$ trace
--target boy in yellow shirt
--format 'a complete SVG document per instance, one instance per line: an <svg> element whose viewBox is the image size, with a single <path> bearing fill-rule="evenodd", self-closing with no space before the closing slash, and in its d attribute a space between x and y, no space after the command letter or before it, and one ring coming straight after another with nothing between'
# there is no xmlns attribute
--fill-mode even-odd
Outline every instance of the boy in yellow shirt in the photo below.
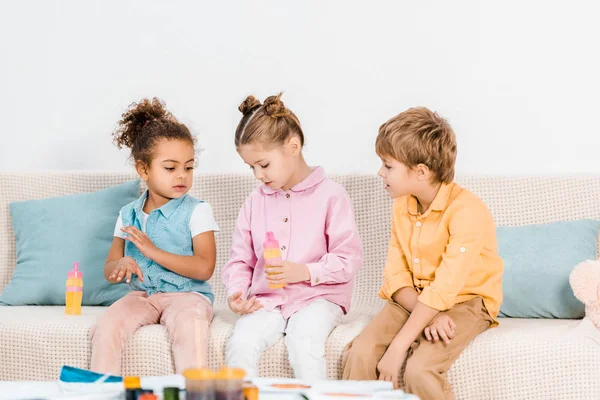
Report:
<svg viewBox="0 0 600 400"><path fill-rule="evenodd" d="M354 380L391 380L396 388L401 377L406 391L417 395L423 400L454 399L446 373L462 351L476 336L495 325L502 300L503 261L498 255L495 223L487 207L477 196L453 182L457 146L454 132L445 119L424 107L410 108L381 125L376 142L376 150L383 163L379 173L386 184L385 188L394 199L391 236L380 297L389 301L357 338L346 347L343 359L343 378Z"/></svg>

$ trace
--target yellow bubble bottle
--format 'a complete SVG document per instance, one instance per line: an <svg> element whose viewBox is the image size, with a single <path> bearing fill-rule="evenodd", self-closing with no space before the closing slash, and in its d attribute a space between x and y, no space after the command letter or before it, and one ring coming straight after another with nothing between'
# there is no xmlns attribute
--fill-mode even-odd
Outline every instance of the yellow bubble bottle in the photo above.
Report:
<svg viewBox="0 0 600 400"><path fill-rule="evenodd" d="M65 312L68 315L81 315L81 309L83 289L83 277L82 272L78 270L78 263L75 262L72 270L68 272L68 278L66 284L66 290L65 299L66 303Z"/></svg>
<svg viewBox="0 0 600 400"><path fill-rule="evenodd" d="M281 261L281 251L279 247L279 242L276 240L273 232L266 232L266 238L263 244L263 251L265 262L265 267L268 275L276 275L269 273L269 268L272 268L269 262L276 261ZM285 283L279 284L273 284L269 283L269 289L279 289L285 287L286 285Z"/></svg>

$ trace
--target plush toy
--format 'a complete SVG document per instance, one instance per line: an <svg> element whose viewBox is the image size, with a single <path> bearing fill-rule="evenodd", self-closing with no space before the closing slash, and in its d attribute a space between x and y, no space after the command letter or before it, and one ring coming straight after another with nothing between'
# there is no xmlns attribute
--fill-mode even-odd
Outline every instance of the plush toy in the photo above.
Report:
<svg viewBox="0 0 600 400"><path fill-rule="evenodd" d="M570 274L570 284L576 298L580 300L585 306L586 318L590 319L599 330L600 328L600 260L593 261L587 260L577 265Z"/></svg>

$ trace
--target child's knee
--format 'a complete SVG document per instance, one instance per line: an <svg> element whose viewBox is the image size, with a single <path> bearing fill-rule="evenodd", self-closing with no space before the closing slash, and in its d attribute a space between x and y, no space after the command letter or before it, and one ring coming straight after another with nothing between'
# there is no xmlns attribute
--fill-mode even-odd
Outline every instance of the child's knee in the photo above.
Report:
<svg viewBox="0 0 600 400"><path fill-rule="evenodd" d="M210 323L213 319L214 315L214 312L212 306L206 302L203 301L198 303L195 307L195 318L199 319L201 321L206 321Z"/></svg>
<svg viewBox="0 0 600 400"><path fill-rule="evenodd" d="M324 356L325 344L326 338L312 336L308 334L297 333L295 334L286 336L286 345L290 359L290 361L295 361L301 358L305 355L308 355L314 358L320 358Z"/></svg>
<svg viewBox="0 0 600 400"><path fill-rule="evenodd" d="M127 334L125 327L125 325L118 320L107 318L100 318L98 322L92 328L90 335L90 337L92 344L100 342L100 343L118 341L116 342L121 342L125 341Z"/></svg>
<svg viewBox="0 0 600 400"><path fill-rule="evenodd" d="M124 323L119 318L115 318L104 313L98 320L92 329L92 337L98 336L107 332L121 332L124 328Z"/></svg>
<svg viewBox="0 0 600 400"><path fill-rule="evenodd" d="M171 316L162 322L173 341L186 340L204 341L208 343L209 338L210 325L212 318L212 313L198 313L194 307L179 311L175 316Z"/></svg>
<svg viewBox="0 0 600 400"><path fill-rule="evenodd" d="M239 332L234 331L233 335L228 340L226 348L226 356L227 362L233 365L238 365L242 363L249 368L255 368L254 364L257 364L263 351L267 349L266 341L259 335L254 332Z"/></svg>
<svg viewBox="0 0 600 400"><path fill-rule="evenodd" d="M344 359L352 363L358 363L364 365L371 365L375 366L379 363L379 358L374 350L375 350L375 344L364 335L360 335L346 346L344 353Z"/></svg>
<svg viewBox="0 0 600 400"><path fill-rule="evenodd" d="M201 323L206 323L210 324L213 318L213 313L212 308L199 305L198 306L190 307L180 311L175 318L177 323L188 323L198 321Z"/></svg>
<svg viewBox="0 0 600 400"><path fill-rule="evenodd" d="M242 349L246 348L247 350L264 347L260 345L264 340L259 333L252 331L242 331L234 329L232 336L229 339L227 345L228 349Z"/></svg>

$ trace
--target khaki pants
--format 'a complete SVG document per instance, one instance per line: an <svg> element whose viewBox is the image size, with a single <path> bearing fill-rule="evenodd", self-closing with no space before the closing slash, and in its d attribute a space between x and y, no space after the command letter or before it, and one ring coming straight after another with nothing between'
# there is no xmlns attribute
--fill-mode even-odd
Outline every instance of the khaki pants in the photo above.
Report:
<svg viewBox="0 0 600 400"><path fill-rule="evenodd" d="M444 312L456 323L455 338L447 345L441 341L435 342L426 340L423 334L418 337L409 350L407 359L400 374L400 384L407 392L417 395L422 400L454 399L451 386L445 374L464 349L475 337L489 328L494 323L479 296L466 302L457 304L452 308ZM342 364L343 372L343 379L354 380L378 380L377 365L392 341L407 321L410 314L396 302L388 302L385 306L366 327L359 336L346 346Z"/></svg>

